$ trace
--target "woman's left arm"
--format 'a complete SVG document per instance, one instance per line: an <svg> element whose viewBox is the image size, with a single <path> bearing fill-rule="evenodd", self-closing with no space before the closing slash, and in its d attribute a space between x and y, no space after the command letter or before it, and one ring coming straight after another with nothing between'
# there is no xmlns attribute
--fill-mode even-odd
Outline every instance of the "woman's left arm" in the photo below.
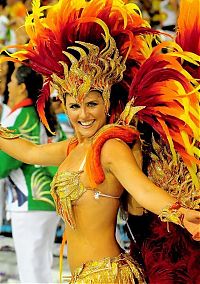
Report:
<svg viewBox="0 0 200 284"><path fill-rule="evenodd" d="M177 201L172 196L162 189L158 187L149 180L147 176L143 173L139 167L135 158L130 148L123 142L116 139L111 139L106 142L102 150L102 161L109 169L112 173L119 181L122 185L135 199L139 204L148 210L158 215L162 213L164 208L169 208ZM193 236L200 232L200 212L184 208L180 207L182 208L178 208L179 212L183 213L184 217L183 224Z"/></svg>

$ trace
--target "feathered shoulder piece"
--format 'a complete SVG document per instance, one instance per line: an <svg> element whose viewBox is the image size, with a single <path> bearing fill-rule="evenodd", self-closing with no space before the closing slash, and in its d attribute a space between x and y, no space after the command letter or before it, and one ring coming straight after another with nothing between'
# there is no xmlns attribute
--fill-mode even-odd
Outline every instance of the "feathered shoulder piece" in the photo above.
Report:
<svg viewBox="0 0 200 284"><path fill-rule="evenodd" d="M126 143L129 144L133 143L135 140L139 139L139 132L133 127L114 124L108 124L100 129L95 135L93 138L92 145L87 155L86 164L86 168L87 172L90 182L90 184L92 188L96 188L96 186L104 181L105 177L103 169L101 165L100 157L101 153L101 150L105 142L110 139L116 138L120 139ZM67 155L78 145L78 141L76 137L72 137L67 145Z"/></svg>
<svg viewBox="0 0 200 284"><path fill-rule="evenodd" d="M92 188L95 188L96 186L104 181L105 177L103 169L101 165L100 156L102 147L107 140L115 138L121 139L123 141L128 144L132 143L136 140L139 139L139 133L134 127L118 125L114 124L110 124L103 127L99 130L95 136L93 141L92 146L87 156L86 163L86 168Z"/></svg>

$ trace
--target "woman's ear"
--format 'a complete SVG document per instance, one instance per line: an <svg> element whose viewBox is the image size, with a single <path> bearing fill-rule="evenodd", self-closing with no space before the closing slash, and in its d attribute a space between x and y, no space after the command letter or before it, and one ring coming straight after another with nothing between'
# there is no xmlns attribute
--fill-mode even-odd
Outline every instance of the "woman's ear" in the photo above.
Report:
<svg viewBox="0 0 200 284"><path fill-rule="evenodd" d="M28 96L25 83L21 83L19 86L19 88L21 92L22 93L26 93L27 94L27 98Z"/></svg>

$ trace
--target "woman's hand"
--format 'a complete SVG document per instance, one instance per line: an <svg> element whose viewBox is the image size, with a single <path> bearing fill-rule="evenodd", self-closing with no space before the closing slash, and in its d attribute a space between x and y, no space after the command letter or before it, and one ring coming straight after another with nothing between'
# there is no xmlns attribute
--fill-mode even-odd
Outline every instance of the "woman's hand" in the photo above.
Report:
<svg viewBox="0 0 200 284"><path fill-rule="evenodd" d="M179 209L182 214L184 214L183 223L184 227L192 234L192 238L197 241L200 241L200 212L195 210L187 209L182 207Z"/></svg>

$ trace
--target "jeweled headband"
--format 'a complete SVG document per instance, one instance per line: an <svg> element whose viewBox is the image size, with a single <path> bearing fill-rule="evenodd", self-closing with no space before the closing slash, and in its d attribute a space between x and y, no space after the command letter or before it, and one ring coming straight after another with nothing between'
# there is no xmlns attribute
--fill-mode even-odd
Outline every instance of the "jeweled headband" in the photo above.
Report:
<svg viewBox="0 0 200 284"><path fill-rule="evenodd" d="M76 46L72 46L67 48L68 52L62 51L67 56L71 63L71 65L69 68L67 63L63 61L59 63L63 65L64 71L64 76L65 77L61 78L54 73L51 77L55 87L58 91L59 97L64 103L63 99L63 95L67 93L72 96L79 102L88 94L90 90L97 90L101 92L107 109L108 105L110 96L111 86L116 83L123 79L123 73L126 69L125 60L120 56L114 39L109 35L109 39L106 41L105 39L105 48L100 51L99 47L93 44L83 42L79 41L76 41ZM79 53L80 59L78 60L75 56L70 53L70 49Z"/></svg>

